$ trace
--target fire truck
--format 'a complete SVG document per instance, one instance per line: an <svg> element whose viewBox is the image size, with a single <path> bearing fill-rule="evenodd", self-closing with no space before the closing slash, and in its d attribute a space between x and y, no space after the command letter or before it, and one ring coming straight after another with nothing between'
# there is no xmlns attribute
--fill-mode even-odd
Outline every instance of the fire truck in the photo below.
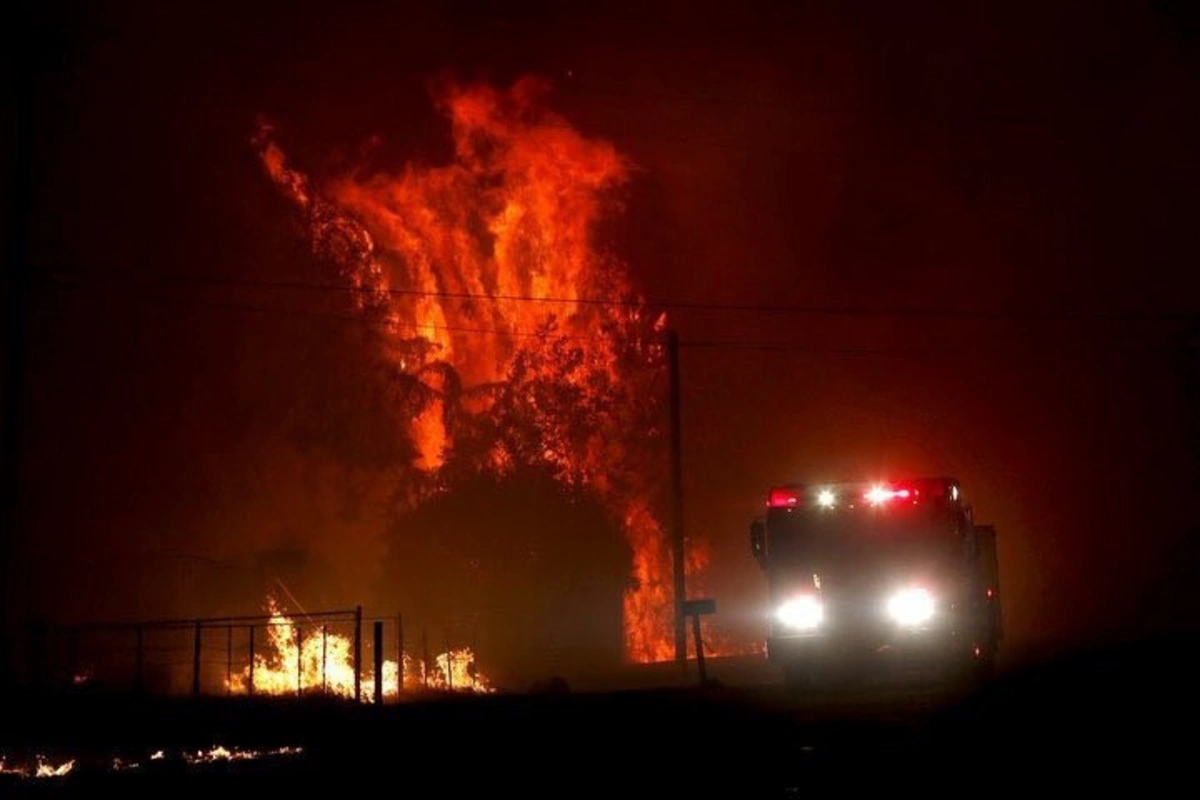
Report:
<svg viewBox="0 0 1200 800"><path fill-rule="evenodd" d="M767 577L771 614L767 651L770 659L782 666L787 684L811 686L886 673L892 665L927 675L980 677L989 673L1002 636L995 529L975 522L956 479L944 477L890 482L835 483L812 486L791 483L769 490L765 517L752 523L750 533L752 554Z"/></svg>

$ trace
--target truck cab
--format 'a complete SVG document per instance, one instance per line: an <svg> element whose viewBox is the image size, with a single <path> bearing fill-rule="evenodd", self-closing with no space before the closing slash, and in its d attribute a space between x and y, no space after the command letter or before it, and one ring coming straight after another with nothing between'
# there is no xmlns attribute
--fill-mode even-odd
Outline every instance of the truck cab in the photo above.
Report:
<svg viewBox="0 0 1200 800"><path fill-rule="evenodd" d="M807 682L894 663L945 670L968 666L981 673L989 670L1001 637L995 531L989 526L976 525L955 478L940 477L891 482L832 483L815 486L787 483L768 492L765 518L751 526L751 550L767 578L771 612L767 651L770 659L782 665L788 683Z"/></svg>

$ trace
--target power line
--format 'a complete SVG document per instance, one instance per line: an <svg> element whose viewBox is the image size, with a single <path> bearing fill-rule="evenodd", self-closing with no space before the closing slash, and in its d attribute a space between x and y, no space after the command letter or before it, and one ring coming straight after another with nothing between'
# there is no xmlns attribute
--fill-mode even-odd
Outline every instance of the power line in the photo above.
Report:
<svg viewBox="0 0 1200 800"><path fill-rule="evenodd" d="M366 316L358 316L311 310L264 306L218 301L211 301L205 298L179 298L206 306L258 313L271 313L324 318L377 327L385 329L395 326L413 330L419 333L429 331L504 336L523 338L596 341L607 337L562 333L549 330L542 332L493 328L475 328L403 321Z"/></svg>
<svg viewBox="0 0 1200 800"><path fill-rule="evenodd" d="M781 353L822 356L862 356L943 358L999 355L1023 358L1078 354L1082 352L1101 353L1143 354L1180 351L1184 346L1115 347L1105 344L1082 348L1065 347L1061 342L1049 351L1043 348L1011 349L961 346L941 348L921 347L822 347L782 341L762 341L738 339L691 339L679 341L680 347L699 350L718 350ZM431 330L468 334L571 341L612 341L611 337L565 333L549 330L542 332L442 325L382 319L378 317L286 307L257 305L175 294L164 294L160 299L190 303L203 307L243 312L326 319L351 324L385 328L396 326L421 332ZM665 334L651 334L652 339L665 345Z"/></svg>
<svg viewBox="0 0 1200 800"><path fill-rule="evenodd" d="M758 96L723 94L702 94L640 89L590 82L585 79L572 79L555 85L554 97L569 100L579 97L601 97L627 100L631 98L643 100L657 108L667 103L719 106L731 111L754 108L772 112L783 112L791 117L820 116L920 119L938 118L952 114L958 119L1010 122L1043 121L1053 118L1045 109L1033 107L998 106L995 102L979 103L973 106L956 103L952 105L908 104L892 107L866 107L849 103L798 103ZM600 107L617 111L629 111L629 105L606 104ZM1071 99L1088 104L1085 98L1075 97Z"/></svg>
<svg viewBox="0 0 1200 800"><path fill-rule="evenodd" d="M818 347L788 342L774 342L731 340L684 340L680 342L680 348L759 352L826 356L871 356L894 357L965 358L977 356L1003 356L1026 359L1065 356L1076 356L1087 353L1119 354L1128 355L1175 352L1187 349L1182 346L1148 345L1144 347L1098 345L1091 347L1068 347L1060 344L1052 348L1012 348L960 346L939 348L927 347Z"/></svg>
<svg viewBox="0 0 1200 800"><path fill-rule="evenodd" d="M647 298L575 297L398 288L375 288L348 284L320 283L292 280L272 281L184 275L178 283L196 283L258 289L312 291L366 295L384 294L391 297L421 297L468 301L515 302L619 308L671 309L689 311L812 316L842 316L876 318L919 318L960 320L1037 322L1080 321L1182 322L1198 319L1200 312L1170 311L1039 310L997 311L938 308L871 307L843 305L815 306L738 303ZM156 285L172 289L172 282L164 281Z"/></svg>
<svg viewBox="0 0 1200 800"><path fill-rule="evenodd" d="M324 319L383 329L401 327L419 332L432 330L457 333L491 335L525 338L586 341L608 340L608 337L565 333L547 329L543 332L513 329L487 328L478 328L388 319L379 317L290 307L267 306L167 293L157 295L157 299L185 302L204 307L261 314L273 314Z"/></svg>

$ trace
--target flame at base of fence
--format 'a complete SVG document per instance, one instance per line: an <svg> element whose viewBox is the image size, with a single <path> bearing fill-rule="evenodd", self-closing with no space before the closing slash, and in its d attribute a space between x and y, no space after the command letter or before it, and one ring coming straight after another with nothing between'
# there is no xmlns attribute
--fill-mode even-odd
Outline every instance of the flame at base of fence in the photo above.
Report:
<svg viewBox="0 0 1200 800"><path fill-rule="evenodd" d="M345 698L354 698L355 664L352 638L339 632L317 630L300 636L292 619L279 610L274 601L267 601L271 619L267 627L268 639L262 652L254 654L253 677L249 665L231 676L226 686L234 694L250 694L252 677L252 693L267 695L324 694ZM430 664L404 653L404 689L409 690L450 690L483 693L493 692L489 680L476 669L474 652L469 648L460 648L437 655ZM382 673L384 698L391 698L397 695L398 664L396 660L384 659ZM363 666L360 696L365 702L374 702L376 676Z"/></svg>

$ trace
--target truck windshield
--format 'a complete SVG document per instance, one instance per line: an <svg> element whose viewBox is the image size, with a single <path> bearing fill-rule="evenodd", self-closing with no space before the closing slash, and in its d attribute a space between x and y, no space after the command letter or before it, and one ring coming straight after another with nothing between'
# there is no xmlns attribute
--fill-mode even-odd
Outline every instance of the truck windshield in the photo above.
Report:
<svg viewBox="0 0 1200 800"><path fill-rule="evenodd" d="M961 543L955 509L939 504L905 505L884 508L864 507L840 510L813 508L778 510L768 514L768 551L772 561L793 562L823 562L897 557L906 554L949 552Z"/></svg>

